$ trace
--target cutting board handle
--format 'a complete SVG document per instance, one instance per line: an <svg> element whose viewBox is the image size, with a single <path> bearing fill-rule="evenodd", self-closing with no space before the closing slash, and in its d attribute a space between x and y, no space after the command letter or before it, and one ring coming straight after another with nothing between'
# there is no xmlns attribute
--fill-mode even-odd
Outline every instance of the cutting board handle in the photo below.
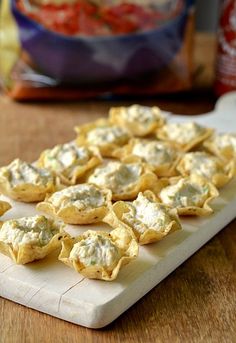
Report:
<svg viewBox="0 0 236 343"><path fill-rule="evenodd" d="M229 116L234 116L235 118L235 130L236 128L236 91L234 91L229 93L228 93L220 97L216 103L215 108L215 109L218 113L220 112L228 117Z"/></svg>
<svg viewBox="0 0 236 343"><path fill-rule="evenodd" d="M185 122L186 120L190 121L194 121L205 126L211 127L215 129L219 132L236 132L236 91L225 94L219 98L217 102L213 111L199 115L181 116L183 115L168 115L172 122Z"/></svg>

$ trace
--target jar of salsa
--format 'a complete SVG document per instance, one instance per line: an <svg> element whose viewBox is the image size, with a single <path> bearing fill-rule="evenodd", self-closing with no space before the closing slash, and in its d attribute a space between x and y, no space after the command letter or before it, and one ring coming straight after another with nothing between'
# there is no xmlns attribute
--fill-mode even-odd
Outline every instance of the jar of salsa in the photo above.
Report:
<svg viewBox="0 0 236 343"><path fill-rule="evenodd" d="M220 21L219 25L218 40L218 51L216 65L215 93L219 96L227 92L231 91L236 90L236 0L223 0Z"/></svg>

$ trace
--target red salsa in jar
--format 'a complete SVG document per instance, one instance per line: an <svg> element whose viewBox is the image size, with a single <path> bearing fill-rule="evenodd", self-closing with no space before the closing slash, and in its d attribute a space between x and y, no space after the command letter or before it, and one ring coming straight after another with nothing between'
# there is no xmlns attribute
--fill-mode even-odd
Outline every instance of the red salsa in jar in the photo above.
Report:
<svg viewBox="0 0 236 343"><path fill-rule="evenodd" d="M183 0L175 1L167 1L167 5L163 8L155 4L159 1L129 1L125 2L117 1L99 1L93 0L89 1L83 0L77 0L73 1L63 0L58 3L54 1L34 0L17 0L17 5L21 12L47 28L58 33L71 36L85 35L88 36L100 36L124 34L139 32L153 29L162 23L175 17L182 10Z"/></svg>

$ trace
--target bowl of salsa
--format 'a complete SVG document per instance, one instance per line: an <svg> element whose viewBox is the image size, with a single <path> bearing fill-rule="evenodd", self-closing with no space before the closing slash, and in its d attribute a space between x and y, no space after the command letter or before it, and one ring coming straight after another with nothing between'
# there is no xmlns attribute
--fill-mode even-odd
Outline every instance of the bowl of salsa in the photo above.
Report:
<svg viewBox="0 0 236 343"><path fill-rule="evenodd" d="M155 4L160 1L130 1L124 2L120 1L76 0L11 0L12 11L19 28L19 37L23 48L30 56L33 62L41 72L59 81L71 83L85 84L90 83L110 82L121 79L132 79L142 75L152 74L171 62L181 46L187 15L187 7L183 6L185 2L183 0L177 1L167 0L165 8Z"/></svg>

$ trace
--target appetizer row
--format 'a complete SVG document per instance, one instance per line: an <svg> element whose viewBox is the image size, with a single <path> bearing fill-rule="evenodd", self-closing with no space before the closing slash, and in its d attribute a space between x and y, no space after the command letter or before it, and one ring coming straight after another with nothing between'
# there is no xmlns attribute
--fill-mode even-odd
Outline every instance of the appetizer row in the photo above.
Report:
<svg viewBox="0 0 236 343"><path fill-rule="evenodd" d="M61 251L58 258L64 263L89 278L101 279L109 281L115 279L122 265L126 264L138 255L138 245L132 230L127 228L118 227L109 233L89 230L80 236L73 238L64 232L63 226L44 216L37 215L33 217L24 217L19 219L9 220L3 223L0 232L0 251L14 260L17 264L25 264L37 260L42 259L53 251L61 247Z"/></svg>

